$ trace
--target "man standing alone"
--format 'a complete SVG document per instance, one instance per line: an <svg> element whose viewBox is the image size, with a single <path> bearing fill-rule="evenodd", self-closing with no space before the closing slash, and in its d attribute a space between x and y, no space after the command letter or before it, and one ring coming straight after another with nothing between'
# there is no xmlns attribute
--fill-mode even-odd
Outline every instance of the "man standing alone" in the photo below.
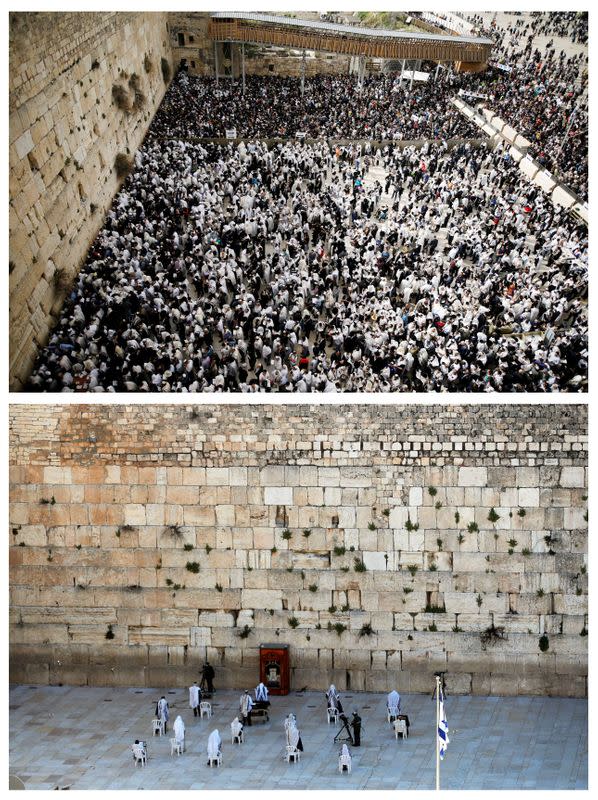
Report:
<svg viewBox="0 0 598 800"><path fill-rule="evenodd" d="M199 706L201 699L201 692L199 687L195 681L189 689L189 705L193 712L196 718L199 714Z"/></svg>

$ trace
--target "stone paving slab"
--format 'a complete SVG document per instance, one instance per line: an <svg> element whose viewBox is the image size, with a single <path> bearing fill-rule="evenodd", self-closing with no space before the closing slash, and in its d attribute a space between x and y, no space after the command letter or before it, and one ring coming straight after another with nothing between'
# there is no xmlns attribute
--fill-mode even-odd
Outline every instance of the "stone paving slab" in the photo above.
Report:
<svg viewBox="0 0 598 800"><path fill-rule="evenodd" d="M244 789L434 789L435 774L435 703L427 695L403 695L401 708L410 716L411 734L407 740L395 740L385 714L386 694L348 693L341 695L347 715L357 706L363 721L361 748L352 748L352 774L338 773L339 744L332 742L338 729L326 722L326 702L322 692L292 693L285 697L272 697L269 723L256 722L247 729L243 745L231 745L230 723L237 713L240 690L222 690L213 695L213 718L194 718L187 702L187 690L58 687L19 685L10 688L10 773L22 779L27 789L51 789L68 786L72 789L199 789L203 790ZM450 744L440 771L442 789L588 789L587 700L562 698L454 696L446 699ZM171 707L171 724L180 712L186 725L186 751L182 757L170 757L170 728L165 737L152 737L151 724L157 700L164 693ZM285 739L283 721L289 711L295 712L305 749L298 764L283 761ZM223 741L223 767L208 768L205 757L208 734L218 727ZM129 745L137 738L148 741L148 766L135 767Z"/></svg>

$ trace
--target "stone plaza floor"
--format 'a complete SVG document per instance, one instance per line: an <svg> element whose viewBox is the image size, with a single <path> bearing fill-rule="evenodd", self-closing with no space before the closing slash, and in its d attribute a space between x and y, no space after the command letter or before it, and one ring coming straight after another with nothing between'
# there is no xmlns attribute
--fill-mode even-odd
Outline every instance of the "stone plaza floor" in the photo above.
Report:
<svg viewBox="0 0 598 800"><path fill-rule="evenodd" d="M291 692L288 696L271 698L270 722L257 721L247 730L244 744L231 745L230 723L237 713L240 690L222 690L214 693L212 718L195 719L188 705L188 690L130 689L17 685L10 688L10 775L19 777L28 789L197 789L205 790L242 789L345 789L435 789L435 702L427 695L403 695L402 711L410 716L411 734L407 740L395 739L385 713L386 694L341 693L345 713L358 708L363 721L362 747L351 747L353 761L351 774L337 772L340 746L332 741L338 728L327 724L324 692ZM586 700L561 698L452 696L445 698L450 742L441 770L441 789L588 789L588 708ZM284 761L284 717L293 710L305 746L299 764ZM172 710L166 737L152 737L151 723L158 697L165 693ZM223 740L223 762L220 768L206 766L207 737L217 727ZM170 757L171 724L180 713L186 725L186 753ZM134 766L130 746L136 738L148 741L147 766Z"/></svg>

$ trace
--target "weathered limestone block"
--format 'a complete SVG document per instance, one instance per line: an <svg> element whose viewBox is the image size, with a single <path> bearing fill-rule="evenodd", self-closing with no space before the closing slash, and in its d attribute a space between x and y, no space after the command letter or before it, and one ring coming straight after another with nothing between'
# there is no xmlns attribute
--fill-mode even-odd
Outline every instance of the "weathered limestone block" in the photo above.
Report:
<svg viewBox="0 0 598 800"><path fill-rule="evenodd" d="M458 486L463 487L483 487L487 486L488 479L487 468L485 467L462 467L459 469Z"/></svg>
<svg viewBox="0 0 598 800"><path fill-rule="evenodd" d="M582 488L586 486L585 467L570 466L566 466L561 469L560 486L564 488L575 488L579 487Z"/></svg>

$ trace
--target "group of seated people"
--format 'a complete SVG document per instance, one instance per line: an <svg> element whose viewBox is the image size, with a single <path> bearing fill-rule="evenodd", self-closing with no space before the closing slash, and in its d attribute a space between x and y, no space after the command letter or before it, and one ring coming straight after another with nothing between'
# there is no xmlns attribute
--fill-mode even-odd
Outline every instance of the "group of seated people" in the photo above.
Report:
<svg viewBox="0 0 598 800"><path fill-rule="evenodd" d="M268 708L270 704L268 689L262 681L254 690L254 699L246 689L239 698L239 713L231 723L231 737L233 743L242 743L245 725L250 726L252 710L256 707ZM356 708L353 714L353 719L350 723L344 713L340 695L333 683L325 693L327 705L328 720L336 722L340 719L346 727L347 737L354 746L360 746L361 719ZM291 755L296 761L304 748L295 713L290 712L284 720L285 740L285 758L289 761ZM388 719L395 729L395 733L405 725L408 733L409 719L407 715L401 713L401 697L397 690L392 690L387 696L386 704ZM209 735L207 744L208 766L215 762L220 764L222 753L222 739L218 729L214 729ZM173 724L173 740L181 753L185 751L185 725L182 718L179 714ZM169 708L167 699L162 695L156 706L156 716L162 723L164 732L169 718ZM350 772L352 756L347 744L343 742L339 756L339 770ZM134 761L147 761L147 742L136 739L132 747ZM199 703L196 683L190 689L190 706L195 712Z"/></svg>

